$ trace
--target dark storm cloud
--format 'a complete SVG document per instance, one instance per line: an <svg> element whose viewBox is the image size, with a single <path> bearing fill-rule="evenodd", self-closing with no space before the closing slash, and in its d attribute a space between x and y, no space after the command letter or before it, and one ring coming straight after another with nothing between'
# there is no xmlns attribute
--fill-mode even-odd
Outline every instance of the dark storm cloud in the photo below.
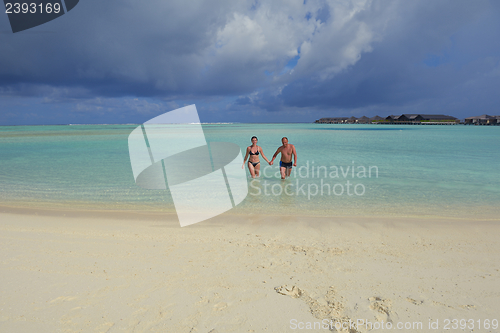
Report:
<svg viewBox="0 0 500 333"><path fill-rule="evenodd" d="M128 1L114 2L84 1L75 10L60 18L37 28L16 34L1 34L2 52L0 56L0 85L15 86L21 84L46 84L58 86L75 85L84 87L96 93L113 96L134 93L138 95L152 95L162 92L184 91L193 85L189 81L196 77L196 72L202 65L202 51L214 42L216 27L224 24L227 16L216 8L225 8L231 12L231 1L219 1L208 3L199 1L181 2L150 1L143 3ZM37 30L50 29L54 33L36 34Z"/></svg>
<svg viewBox="0 0 500 333"><path fill-rule="evenodd" d="M492 109L499 100L494 89L500 84L499 14L498 2L482 0L474 1L443 1L363 0L335 1L331 0L303 1L278 0L266 2L220 0L216 1L167 1L153 0L145 2L126 0L118 2L85 0L66 15L41 26L15 34L10 33L6 15L0 18L0 104L17 107L23 113L20 100L30 98L29 114L35 112L35 98L42 104L67 104L74 121L83 113L98 115L101 122L108 122L106 112L115 117L118 109L125 109L122 115L144 114L149 116L192 101L215 112L210 105L227 114L248 113L240 119L248 119L250 114L274 116L261 110L297 113L302 110L342 112L376 112L381 109L441 108L464 113L476 103ZM308 122L314 115L304 113L304 120Z"/></svg>
<svg viewBox="0 0 500 333"><path fill-rule="evenodd" d="M303 26L287 18L307 10L301 6L283 10L278 2L260 11L251 9L254 4L249 1L236 2L227 0L213 1L163 1L155 0L142 3L133 1L107 2L89 0L81 3L78 8L58 19L36 28L16 34L4 34L0 35L3 51L0 55L0 85L21 92L28 85L50 85L58 87L76 86L85 88L93 94L113 97L129 95L143 96L218 95L247 93L266 84L265 69L274 71L296 54L298 44L311 29L302 32ZM269 9L275 12L271 17L264 12ZM6 16L1 28L7 29ZM43 29L51 29L44 34L39 33Z"/></svg>

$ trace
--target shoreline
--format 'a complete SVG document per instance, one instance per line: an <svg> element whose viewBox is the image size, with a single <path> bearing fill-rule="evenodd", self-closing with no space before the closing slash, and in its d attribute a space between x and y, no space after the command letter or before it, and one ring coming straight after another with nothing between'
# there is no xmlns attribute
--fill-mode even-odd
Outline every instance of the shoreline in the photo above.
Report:
<svg viewBox="0 0 500 333"><path fill-rule="evenodd" d="M177 221L177 216L175 210L169 211L148 211L136 209L126 210L106 209L70 209L69 206L64 208L58 207L34 207L6 205L0 204L0 214L9 214L33 216L63 217L74 218L94 218L124 220L157 220L161 219ZM236 212L233 210L214 217L208 220L217 219L218 216L231 217L241 219L246 217L253 218L265 217L274 218L299 218L326 219L330 218L339 219L365 220L376 219L411 219L415 220L472 221L485 221L500 222L500 217L495 214L480 217L472 216L452 216L434 215L430 214L426 215L396 214L361 214L357 215L341 214L319 214L313 215L303 214L257 213L249 213L245 211Z"/></svg>

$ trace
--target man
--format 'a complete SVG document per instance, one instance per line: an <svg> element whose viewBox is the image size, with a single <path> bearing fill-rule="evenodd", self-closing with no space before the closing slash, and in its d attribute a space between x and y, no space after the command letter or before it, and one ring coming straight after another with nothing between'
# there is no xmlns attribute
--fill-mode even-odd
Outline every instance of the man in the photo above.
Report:
<svg viewBox="0 0 500 333"><path fill-rule="evenodd" d="M281 153L280 170L281 175L281 179L285 179L285 178L290 176L292 168L292 154L294 158L293 168L297 166L297 155L296 150L294 145L288 143L287 137L282 137L282 146L278 148L269 164L272 165L274 160L279 153Z"/></svg>

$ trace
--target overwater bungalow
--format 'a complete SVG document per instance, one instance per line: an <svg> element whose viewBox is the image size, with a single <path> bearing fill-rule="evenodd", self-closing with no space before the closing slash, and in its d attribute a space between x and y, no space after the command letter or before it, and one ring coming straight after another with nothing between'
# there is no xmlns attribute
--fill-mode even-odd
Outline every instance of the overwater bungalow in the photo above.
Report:
<svg viewBox="0 0 500 333"><path fill-rule="evenodd" d="M455 117L447 115L431 114L421 114L417 115L406 115L409 116L418 116L422 118L420 119L415 118L415 120L425 121L432 122L448 122L453 123L458 121L460 120Z"/></svg>
<svg viewBox="0 0 500 333"><path fill-rule="evenodd" d="M460 122L457 118L447 115L423 114L403 114L401 115L391 115L386 118L387 121L392 124L455 124Z"/></svg>
<svg viewBox="0 0 500 333"><path fill-rule="evenodd" d="M410 120L404 115L391 115L387 117L386 116L386 121L387 120L391 123L398 123L407 122Z"/></svg>
<svg viewBox="0 0 500 333"><path fill-rule="evenodd" d="M384 120L386 119L381 117L377 115L371 118L370 119L371 122L374 123L380 122L382 121L386 121Z"/></svg>
<svg viewBox="0 0 500 333"><path fill-rule="evenodd" d="M346 117L322 118L315 121L315 123L338 124L367 124L371 123L376 124L398 124L421 125L425 124L428 125L448 125L459 124L460 120L452 116L436 114L404 114L400 115L391 115L384 118L377 115L371 118L364 116L357 118L353 116L348 118ZM492 116L484 115L477 117L471 117L466 119L471 123L486 124L493 124L500 123L500 116Z"/></svg>
<svg viewBox="0 0 500 333"><path fill-rule="evenodd" d="M500 116L492 116L485 114L484 115L465 118L465 124L468 125L494 125L498 124L500 120Z"/></svg>
<svg viewBox="0 0 500 333"><path fill-rule="evenodd" d="M352 124L356 123L357 119L356 117L352 116L346 120L346 123L351 124Z"/></svg>
<svg viewBox="0 0 500 333"><path fill-rule="evenodd" d="M356 123L361 124L366 124L371 123L371 122L370 118L366 117L367 116L363 116L359 118L356 121Z"/></svg>

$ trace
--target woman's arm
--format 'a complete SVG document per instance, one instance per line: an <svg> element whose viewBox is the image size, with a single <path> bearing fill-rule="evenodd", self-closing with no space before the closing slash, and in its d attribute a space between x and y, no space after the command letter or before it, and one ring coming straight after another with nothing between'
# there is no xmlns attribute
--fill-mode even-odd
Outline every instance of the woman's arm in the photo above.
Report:
<svg viewBox="0 0 500 333"><path fill-rule="evenodd" d="M247 147L246 154L244 158L242 168L244 168L245 164L245 162L249 154L250 148L251 147Z"/></svg>
<svg viewBox="0 0 500 333"><path fill-rule="evenodd" d="M263 158L264 158L267 163L271 163L270 162L266 156L265 156L263 152L262 147L259 147L260 152Z"/></svg>

